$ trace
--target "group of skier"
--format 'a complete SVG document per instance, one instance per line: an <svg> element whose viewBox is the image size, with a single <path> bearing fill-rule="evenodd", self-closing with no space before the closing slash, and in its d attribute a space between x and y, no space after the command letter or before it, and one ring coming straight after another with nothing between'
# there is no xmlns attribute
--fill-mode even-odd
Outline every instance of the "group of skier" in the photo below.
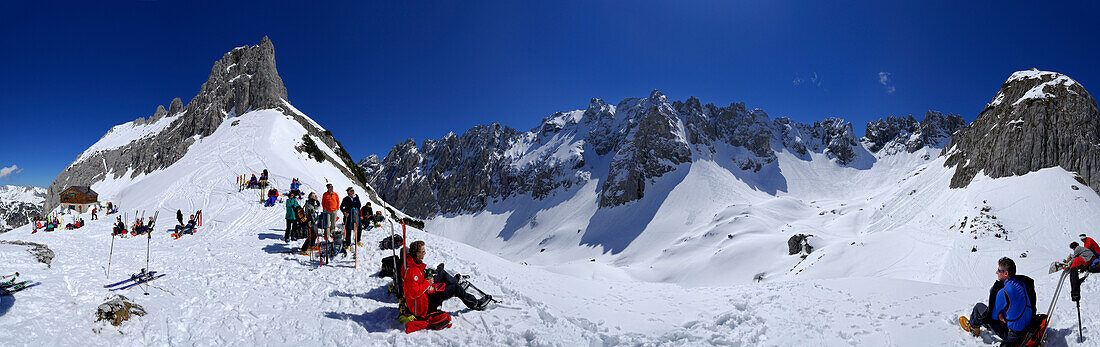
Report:
<svg viewBox="0 0 1100 347"><path fill-rule="evenodd" d="M307 238L301 248L303 252L316 245L318 235L335 240L340 248L345 250L353 244L361 246L361 238L362 232L369 230L384 219L380 211L374 213L370 201L363 205L352 186L346 189L346 196L341 200L331 184L326 184L326 190L319 201L316 193L311 192L303 203L299 201L300 191L294 184L299 184L295 179L285 204L286 210L286 225L283 242L295 241L299 238ZM337 221L342 219L336 215L340 211L343 222L343 232L336 232Z"/></svg>
<svg viewBox="0 0 1100 347"><path fill-rule="evenodd" d="M261 173L259 178L253 173L250 178L245 185L245 188L252 189L261 189L267 186L268 180L268 173L267 169L263 169Z"/></svg>
<svg viewBox="0 0 1100 347"><path fill-rule="evenodd" d="M988 303L976 303L969 318L960 316L960 323L964 329L977 337L982 327L986 328L1001 338L1003 345L1040 345L1047 326L1047 315L1036 313L1036 296L1034 280L1028 276L1017 274L1015 262L1006 256L998 260L996 274L997 280L990 289ZM1080 302L1080 285L1083 280L1082 274L1100 272L1100 245L1085 234L1079 234L1081 244L1075 241L1070 243L1071 254L1064 262L1051 264L1051 274L1063 269L1063 277L1070 278L1071 301ZM1056 293L1061 291L1061 281Z"/></svg>

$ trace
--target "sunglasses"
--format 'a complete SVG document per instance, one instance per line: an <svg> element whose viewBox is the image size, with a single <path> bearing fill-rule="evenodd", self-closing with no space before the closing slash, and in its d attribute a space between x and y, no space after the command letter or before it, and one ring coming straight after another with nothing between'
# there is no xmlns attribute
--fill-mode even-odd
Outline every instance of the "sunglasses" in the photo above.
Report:
<svg viewBox="0 0 1100 347"><path fill-rule="evenodd" d="M999 269L995 272L1000 273L1006 273L1007 271L1008 270Z"/></svg>

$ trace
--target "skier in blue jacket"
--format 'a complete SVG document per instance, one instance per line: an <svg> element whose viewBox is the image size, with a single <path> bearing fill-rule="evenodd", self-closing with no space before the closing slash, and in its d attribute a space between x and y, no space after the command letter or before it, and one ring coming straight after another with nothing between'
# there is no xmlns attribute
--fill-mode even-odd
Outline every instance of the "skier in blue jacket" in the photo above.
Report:
<svg viewBox="0 0 1100 347"><path fill-rule="evenodd" d="M981 326L985 326L1001 338L1004 343L1011 343L1018 342L1025 335L1026 330L1034 315L1035 307L1035 300L1034 281L1029 277L1016 274L1016 266L1012 259L1003 256L998 262L997 279L990 291L989 304L981 303L976 304L973 310L969 321L971 334L977 335Z"/></svg>

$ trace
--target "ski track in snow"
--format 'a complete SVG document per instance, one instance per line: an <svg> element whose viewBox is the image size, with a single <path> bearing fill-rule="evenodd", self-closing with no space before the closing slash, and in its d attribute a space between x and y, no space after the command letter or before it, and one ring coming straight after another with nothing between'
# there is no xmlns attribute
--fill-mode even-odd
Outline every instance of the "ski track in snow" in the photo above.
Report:
<svg viewBox="0 0 1100 347"><path fill-rule="evenodd" d="M392 252L374 246L391 231L391 222L364 234L358 269L351 259L339 259L317 270L307 256L277 253L302 243L283 244L284 206L262 207L257 190L238 191L234 176L269 169L279 184L301 177L306 191L320 191L327 179L339 188L354 185L332 165L318 163L291 149L305 130L275 111L258 111L239 116L196 144L176 166L133 179L127 176L92 186L127 210L163 214L152 237L115 238L110 279L105 275L113 214L77 230L33 233L26 226L0 236L0 240L23 240L47 244L56 254L50 267L36 261L23 245L0 244L0 274L15 273L43 284L0 299L0 340L5 345L478 345L509 346L647 345L664 346L725 345L978 346L995 342L988 332L975 339L958 328L955 319L987 296L996 257L1014 256L1022 272L1036 279L1040 312L1048 307L1057 277L1045 274L1046 264L1069 253L1064 244L1097 218L1069 218L1096 211L1097 196L1090 190L1062 193L1073 181L1063 171L1051 170L1008 179L977 179L974 188L940 193L951 173L930 163L924 173L905 167L884 178L855 170L833 178L843 186L814 190L812 174L828 169L785 167L789 189L778 197L741 188L719 161L693 166L682 184L667 195L671 204L708 200L679 211L665 205L649 227L661 232L642 233L634 243L661 245L659 249L628 248L616 256L577 246L579 225L553 219L592 216L580 207L593 198L587 185L571 189L581 202L558 198L568 212L538 210L540 224L563 230L561 235L522 227L508 243L482 235L463 236L464 224L504 225L491 213L439 221L443 236L409 228L409 240L426 240L428 264L445 263L448 271L471 275L471 282L504 302L485 311L471 311L454 299L442 307L454 316L452 329L405 334L397 319L397 301L385 291L390 280L376 277L380 260ZM102 287L144 267L146 242L151 242L150 268L168 276L121 292L146 309L148 315L134 318L117 328L94 320L95 309L113 293ZM1015 243L992 238L969 239L970 235L946 228L986 199L1013 233ZM1066 290L1052 324L1049 346L1076 345L1076 316ZM802 230L816 234L818 250L804 260L783 253L787 234ZM204 224L196 234L170 239L176 209L205 211ZM1089 308L1099 292L1087 281L1083 289L1082 325L1095 326L1100 320ZM532 255L530 265L516 259L517 249L542 240L552 251ZM768 274L763 283L748 282L759 266ZM886 188L851 195L849 190L860 185ZM1040 213L1057 223L1028 224ZM449 239L468 237L481 249ZM1084 205L1066 205L1080 198L1093 201ZM1055 232L1037 233L1050 224ZM1035 208L1036 202L1060 202Z"/></svg>

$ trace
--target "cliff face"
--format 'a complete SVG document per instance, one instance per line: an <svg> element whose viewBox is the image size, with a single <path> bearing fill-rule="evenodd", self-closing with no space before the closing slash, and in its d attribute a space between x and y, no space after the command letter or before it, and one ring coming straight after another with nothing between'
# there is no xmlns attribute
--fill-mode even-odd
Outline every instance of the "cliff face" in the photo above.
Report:
<svg viewBox="0 0 1100 347"><path fill-rule="evenodd" d="M946 166L957 168L950 184L955 188L967 186L979 172L994 178L1024 174L1044 168L1059 166L1069 171L1077 172L1083 182L1100 192L1100 114L1096 102L1082 86L1067 76L1053 72L1033 70L1013 73L992 100L970 125L958 131L952 138L943 155L947 156Z"/></svg>

